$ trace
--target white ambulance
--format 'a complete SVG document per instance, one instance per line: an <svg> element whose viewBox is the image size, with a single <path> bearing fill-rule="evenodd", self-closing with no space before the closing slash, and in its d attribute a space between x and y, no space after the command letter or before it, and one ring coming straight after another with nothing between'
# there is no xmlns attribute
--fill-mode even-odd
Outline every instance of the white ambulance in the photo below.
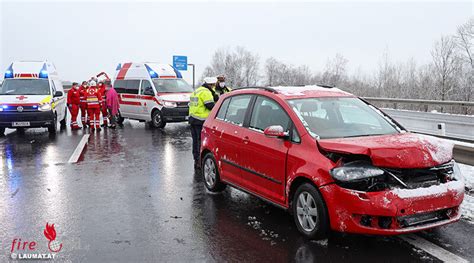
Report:
<svg viewBox="0 0 474 263"><path fill-rule="evenodd" d="M119 95L120 109L120 123L126 118L149 122L152 127L159 128L163 128L168 122L182 122L188 120L189 99L193 89L182 77L181 73L172 66L167 64L151 63L125 63L117 65L113 86Z"/></svg>
<svg viewBox="0 0 474 263"><path fill-rule="evenodd" d="M0 88L0 135L4 136L5 128L15 128L20 131L24 131L25 128L44 127L48 128L49 133L55 134L57 130L57 123L59 120L62 128L66 127L66 113L67 115L66 98L62 84L55 67L53 63L46 61L21 61L12 63L5 72L3 84Z"/></svg>

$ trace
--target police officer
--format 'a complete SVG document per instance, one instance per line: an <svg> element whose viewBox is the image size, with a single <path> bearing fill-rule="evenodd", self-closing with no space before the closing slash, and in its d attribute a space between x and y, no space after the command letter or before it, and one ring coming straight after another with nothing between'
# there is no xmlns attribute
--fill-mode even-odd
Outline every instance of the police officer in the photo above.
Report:
<svg viewBox="0 0 474 263"><path fill-rule="evenodd" d="M226 86L225 80L225 76L224 75L220 75L217 77L217 81L215 91L219 96L229 92L232 90L231 88Z"/></svg>
<svg viewBox="0 0 474 263"><path fill-rule="evenodd" d="M218 98L214 91L215 85L218 79L214 77L206 77L203 84L198 88L194 91L190 97L189 110L189 123L191 126L191 131L193 142L193 149L194 165L196 169L200 169L200 157L201 135L201 131L205 120L214 106Z"/></svg>

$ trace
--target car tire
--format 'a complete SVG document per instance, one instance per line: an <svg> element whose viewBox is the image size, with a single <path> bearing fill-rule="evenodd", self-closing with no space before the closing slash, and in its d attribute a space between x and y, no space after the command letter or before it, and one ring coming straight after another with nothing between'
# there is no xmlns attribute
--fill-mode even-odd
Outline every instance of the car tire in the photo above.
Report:
<svg viewBox="0 0 474 263"><path fill-rule="evenodd" d="M226 184L225 184L220 181L220 177L217 164L214 157L212 153L208 153L203 157L201 168L202 166L202 173L204 182L207 189L212 192L218 192L222 191L226 188Z"/></svg>
<svg viewBox="0 0 474 263"><path fill-rule="evenodd" d="M329 220L326 205L319 191L312 185L308 183L304 183L298 187L293 197L292 206L292 210L295 223L299 231L308 239L322 239L327 237L329 230Z"/></svg>
<svg viewBox="0 0 474 263"><path fill-rule="evenodd" d="M5 128L4 127L0 127L0 137L5 136Z"/></svg>
<svg viewBox="0 0 474 263"><path fill-rule="evenodd" d="M160 110L155 109L152 113L151 119L150 126L154 128L164 128L166 124L166 123L163 118L162 114Z"/></svg>
<svg viewBox="0 0 474 263"><path fill-rule="evenodd" d="M52 124L47 127L48 131L50 135L55 135L57 132L57 116L58 115L54 114L54 119L52 120Z"/></svg>
<svg viewBox="0 0 474 263"><path fill-rule="evenodd" d="M60 127L61 129L65 129L66 127L67 115L67 111L68 111L66 107L64 116L63 120L60 121Z"/></svg>

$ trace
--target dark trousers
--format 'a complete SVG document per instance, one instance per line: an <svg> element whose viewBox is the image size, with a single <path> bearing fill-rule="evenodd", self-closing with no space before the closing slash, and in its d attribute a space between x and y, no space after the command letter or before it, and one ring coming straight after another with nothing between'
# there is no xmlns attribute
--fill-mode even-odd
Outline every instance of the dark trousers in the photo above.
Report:
<svg viewBox="0 0 474 263"><path fill-rule="evenodd" d="M190 125L191 129L191 133L193 142L192 153L193 151L193 157L195 162L199 162L200 158L201 137L201 133L203 126L198 124L192 124Z"/></svg>

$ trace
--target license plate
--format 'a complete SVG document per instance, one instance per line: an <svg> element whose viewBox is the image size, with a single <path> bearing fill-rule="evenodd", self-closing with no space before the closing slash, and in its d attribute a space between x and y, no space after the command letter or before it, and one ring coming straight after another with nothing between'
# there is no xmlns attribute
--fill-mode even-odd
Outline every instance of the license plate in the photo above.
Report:
<svg viewBox="0 0 474 263"><path fill-rule="evenodd" d="M13 122L12 125L14 127L25 127L30 126L30 122Z"/></svg>

